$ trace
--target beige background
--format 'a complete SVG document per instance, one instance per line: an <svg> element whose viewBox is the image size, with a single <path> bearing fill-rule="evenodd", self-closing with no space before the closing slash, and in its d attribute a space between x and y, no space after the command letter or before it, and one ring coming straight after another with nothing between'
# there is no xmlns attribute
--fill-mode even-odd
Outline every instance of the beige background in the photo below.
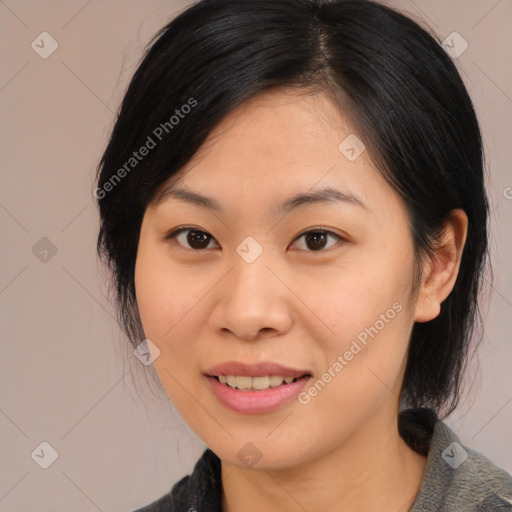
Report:
<svg viewBox="0 0 512 512"><path fill-rule="evenodd" d="M159 401L144 388L143 365L128 353L119 332L95 254L98 217L92 195L94 172L113 122L114 113L144 47L154 32L188 2L166 1L75 0L69 1L0 0L0 33L3 56L0 74L0 104L2 123L0 211L2 254L0 281L1 332L0 461L0 512L72 510L76 512L111 511L127 512L164 494L178 478L189 472L204 448L165 401ZM457 60L480 116L492 179L488 185L492 208L495 285L485 321L486 335L479 354L481 371L470 395L450 421L464 442L512 472L512 345L509 338L512 327L512 187L510 148L512 119L511 41L512 5L511 0L401 1L394 3L431 25L443 39L456 30L470 45ZM50 33L60 46L48 59L42 59L30 46L42 31ZM31 456L48 459L51 450L38 448L46 440L59 454L49 469L42 469ZM46 236L58 251L53 255L48 241L38 242ZM138 393L132 381L141 382Z"/></svg>

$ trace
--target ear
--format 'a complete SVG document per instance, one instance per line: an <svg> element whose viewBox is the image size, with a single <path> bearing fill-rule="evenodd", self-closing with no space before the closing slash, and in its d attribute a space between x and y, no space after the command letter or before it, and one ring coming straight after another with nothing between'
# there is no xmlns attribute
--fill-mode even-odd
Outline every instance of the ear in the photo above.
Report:
<svg viewBox="0 0 512 512"><path fill-rule="evenodd" d="M454 287L458 273L463 250L466 241L468 222L466 213L461 209L456 209L451 212L445 223L442 239L438 244L432 259L427 258L423 265L423 277L415 309L414 318L415 322L427 322L438 316L441 309L441 304L448 296Z"/></svg>

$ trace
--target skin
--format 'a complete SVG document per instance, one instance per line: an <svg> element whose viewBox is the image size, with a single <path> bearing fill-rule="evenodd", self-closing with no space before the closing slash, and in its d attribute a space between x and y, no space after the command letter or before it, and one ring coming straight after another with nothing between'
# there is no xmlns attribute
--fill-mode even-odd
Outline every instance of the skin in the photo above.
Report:
<svg viewBox="0 0 512 512"><path fill-rule="evenodd" d="M422 286L413 294L414 252L404 203L378 172L366 150L354 161L349 161L337 146L355 130L323 93L298 95L297 91L283 89L262 94L242 104L221 122L193 158L169 183L216 199L223 208L220 213L171 197L148 205L142 224L135 273L137 300L145 333L162 351L153 363L164 389L186 422L222 460L223 511L328 511L409 510L418 491L427 459L408 448L397 432L397 416L407 348L414 321L425 322L437 316L456 279L467 230L467 216L457 209L446 222L445 236L434 259L422 262ZM309 369L315 382L349 347L360 332L376 323L396 302L403 307L306 406L294 399L273 413L240 414L224 407L211 391L203 372L212 366L232 359L245 362L272 361L294 368ZM306 204L285 214L276 213L275 204L297 193L317 190L328 185L355 194L367 207L338 202ZM206 249L194 249L187 243L187 231L177 238L165 239L166 234L185 225L212 235ZM235 250L248 235L254 238L264 251L253 263L247 263ZM258 448L262 456L253 467L244 466L236 454L249 442ZM344 238L329 235L320 251L301 234L321 228Z"/></svg>

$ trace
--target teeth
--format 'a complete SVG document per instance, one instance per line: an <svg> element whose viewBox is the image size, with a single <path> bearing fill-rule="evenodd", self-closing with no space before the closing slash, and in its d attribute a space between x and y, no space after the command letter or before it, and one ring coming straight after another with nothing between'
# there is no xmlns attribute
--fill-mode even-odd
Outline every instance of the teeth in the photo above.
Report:
<svg viewBox="0 0 512 512"><path fill-rule="evenodd" d="M257 377L250 379L249 377L248 379L252 380L252 386L254 389L261 390L268 389L270 386L270 377L268 376L259 376L261 377ZM238 377L237 379L237 384L238 382Z"/></svg>
<svg viewBox="0 0 512 512"><path fill-rule="evenodd" d="M283 377L275 376L271 376L269 379L269 383L271 387L275 387L281 385L284 379Z"/></svg>
<svg viewBox="0 0 512 512"><path fill-rule="evenodd" d="M236 376L236 387L240 389L249 389L252 387L252 383L253 379L251 377L247 376Z"/></svg>
<svg viewBox="0 0 512 512"><path fill-rule="evenodd" d="M226 384L233 388L244 390L263 390L278 386L284 383L289 384L294 381L294 377L268 376L253 377L247 376L220 375L218 378L221 383Z"/></svg>

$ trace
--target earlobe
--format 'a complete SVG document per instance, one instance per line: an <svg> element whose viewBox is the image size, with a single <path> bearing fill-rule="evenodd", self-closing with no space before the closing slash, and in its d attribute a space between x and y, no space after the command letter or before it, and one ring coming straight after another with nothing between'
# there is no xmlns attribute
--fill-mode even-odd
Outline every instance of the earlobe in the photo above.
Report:
<svg viewBox="0 0 512 512"><path fill-rule="evenodd" d="M414 317L415 322L427 322L437 317L441 310L441 304L450 294L455 284L459 270L463 251L466 242L468 222L466 213L460 208L452 211L446 221L442 238L438 243L433 258L426 259L423 269L423 277L417 300Z"/></svg>

